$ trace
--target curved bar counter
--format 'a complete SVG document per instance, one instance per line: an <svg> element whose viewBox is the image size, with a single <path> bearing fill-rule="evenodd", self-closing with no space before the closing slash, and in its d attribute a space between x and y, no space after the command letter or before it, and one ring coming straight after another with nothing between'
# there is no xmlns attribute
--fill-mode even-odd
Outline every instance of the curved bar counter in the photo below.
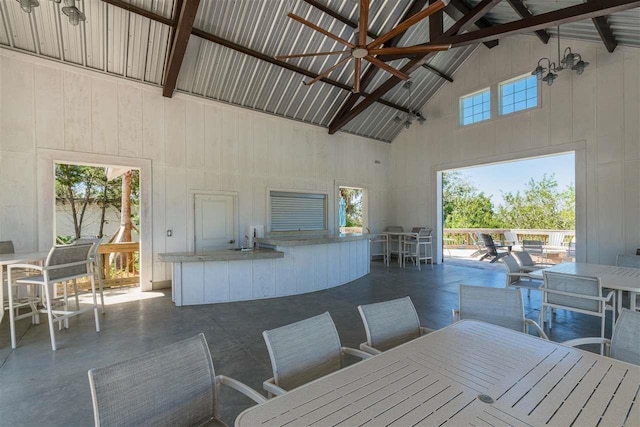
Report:
<svg viewBox="0 0 640 427"><path fill-rule="evenodd" d="M172 263L172 299L177 306L204 304L260 299L302 294L335 287L352 281L369 273L369 243L366 235L348 235L344 236L298 236L257 238L259 249L244 252L237 250L222 250L203 253L173 253L159 254L159 261Z"/></svg>

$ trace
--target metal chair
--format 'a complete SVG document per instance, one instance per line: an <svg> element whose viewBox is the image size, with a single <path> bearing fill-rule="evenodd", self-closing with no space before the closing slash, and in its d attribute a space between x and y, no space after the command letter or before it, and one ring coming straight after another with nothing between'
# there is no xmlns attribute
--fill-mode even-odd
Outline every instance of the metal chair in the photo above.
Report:
<svg viewBox="0 0 640 427"><path fill-rule="evenodd" d="M632 255L618 254L616 258L616 266L626 267L633 268L640 268L640 255ZM629 292L630 304L632 310L636 310L640 309L640 303L637 301L640 300L640 294L633 292ZM622 307L622 295L623 291L618 291L618 304L619 312Z"/></svg>
<svg viewBox="0 0 640 427"><path fill-rule="evenodd" d="M368 238L370 245L370 257L372 260L374 256L383 256L383 261L388 268L389 264L389 236L385 234L371 234L370 230L367 227L367 231L369 234ZM381 247L383 251L379 252L375 249Z"/></svg>
<svg viewBox="0 0 640 427"><path fill-rule="evenodd" d="M398 260L401 261L403 256L402 251L399 245L402 239L402 236L395 236L391 235L393 236L388 236L388 253L390 258L394 253L398 255ZM403 226L387 226L385 231L389 232L400 233L404 232Z"/></svg>
<svg viewBox="0 0 640 427"><path fill-rule="evenodd" d="M549 339L541 328L535 321L525 318L522 297L520 291L515 289L460 285L459 290L459 310L452 310L453 322L466 319L482 321L525 333L529 333L529 327L533 328L542 339Z"/></svg>
<svg viewBox="0 0 640 427"><path fill-rule="evenodd" d="M618 360L637 365L640 365L640 312L631 311L625 308L621 310L620 314L614 327L611 340L599 337L587 338L580 338L561 343L573 347L591 344L604 344L604 350L603 354Z"/></svg>
<svg viewBox="0 0 640 427"><path fill-rule="evenodd" d="M494 242L493 238L490 235L482 233L481 236L482 240L487 251L480 259L481 261L487 258L491 258L490 263L494 263L501 258L508 255L511 250L511 246L497 245ZM507 252L500 252L497 250L503 248L507 248Z"/></svg>
<svg viewBox="0 0 640 427"><path fill-rule="evenodd" d="M227 386L243 394L258 404L267 401L264 397L246 385L234 379L220 375L216 376L209 349L203 333L196 336L144 354L140 356L105 367L89 370L88 374L93 406L95 426L136 426L147 425L171 427L192 425L225 426L220 417L220 385Z"/></svg>
<svg viewBox="0 0 640 427"><path fill-rule="evenodd" d="M412 236L407 236L404 241L403 256L404 256L403 265L406 258L411 258L415 266L417 264L419 270L421 270L421 263L424 259L425 263L429 261L431 265L431 269L433 269L433 265L431 228L423 228L419 229L415 228L411 231L416 234Z"/></svg>
<svg viewBox="0 0 640 427"><path fill-rule="evenodd" d="M543 246L543 242L539 240L523 240L522 245L522 249L527 252L531 255L537 256L539 258L545 258L545 254Z"/></svg>
<svg viewBox="0 0 640 427"><path fill-rule="evenodd" d="M43 267L26 264L13 264L9 266L9 284L8 288L9 300L10 322L12 347L16 349L15 321L21 318L35 316L40 313L46 313L48 317L52 350L56 350L56 343L54 327L56 321L62 329L62 322L64 322L64 327L68 329L68 318L92 310L94 311L96 332L100 331L99 319L96 296L94 275L89 257L93 244L79 244L64 246L54 246L50 251ZM13 315L14 302L13 292L22 286L40 287L45 297L44 302L45 308L37 311L33 305L31 312L18 316ZM89 307L70 310L68 305L66 282L83 277L90 278L93 300L93 304ZM54 309L53 304L56 299L52 295L53 291L52 287L62 282L64 291L62 310ZM30 270L39 274L15 280L11 280L12 272L16 269Z"/></svg>
<svg viewBox="0 0 640 427"><path fill-rule="evenodd" d="M471 255L470 253L470 257L482 256L486 254L487 250L482 242L482 240L480 236L481 233L477 232L473 233L470 232L469 234L472 244L475 246L476 250Z"/></svg>
<svg viewBox="0 0 640 427"><path fill-rule="evenodd" d="M533 278L525 271L522 268L517 262L513 255L508 255L501 258L502 263L504 264L507 271L506 284L506 288L527 289L527 295L530 296L531 290L538 290L543 285L541 281Z"/></svg>
<svg viewBox="0 0 640 427"><path fill-rule="evenodd" d="M0 241L0 254L11 254L15 253L13 242L14 241L8 240L10 241Z"/></svg>
<svg viewBox="0 0 640 427"><path fill-rule="evenodd" d="M360 344L360 350L374 355L432 332L432 330L421 327L417 312L410 298L406 297L383 302L357 306L364 325L367 338L366 342Z"/></svg>
<svg viewBox="0 0 640 427"><path fill-rule="evenodd" d="M342 346L334 323L329 313L326 312L320 315L272 330L264 331L263 335L270 357L273 370L273 377L264 381L263 386L265 391L269 392L269 396L284 394L288 391L314 380L339 370L343 367L343 356L347 354L364 359L372 356L362 351Z"/></svg>
<svg viewBox="0 0 640 427"><path fill-rule="evenodd" d="M96 238L94 239L78 239L72 244L94 244L89 254L89 258L92 263L92 269L94 276L97 280L99 293L100 293L102 313L105 314L104 303L103 281L102 272L102 258L98 251L102 239ZM74 291L76 298L76 304L78 304L78 298L77 281L73 280Z"/></svg>
<svg viewBox="0 0 640 427"><path fill-rule="evenodd" d="M534 262L529 252L525 251L519 252L513 252L512 254L518 262L520 266L520 270L526 273L545 268L546 268L551 266L555 264L547 263L538 263Z"/></svg>
<svg viewBox="0 0 640 427"><path fill-rule="evenodd" d="M504 235L503 245L512 246L514 246L518 245L518 238L516 233L511 231L506 231L502 234Z"/></svg>
<svg viewBox="0 0 640 427"><path fill-rule="evenodd" d="M540 323L543 327L546 320L546 313L548 308L566 310L598 317L601 319L601 337L604 337L606 313L608 306L607 302L612 302L608 307L613 308L613 318L612 322L615 326L615 292L611 291L604 295L602 286L599 278L573 275L544 271L544 284L540 289L542 293L542 306L540 314ZM549 319L549 329L552 329L552 315Z"/></svg>

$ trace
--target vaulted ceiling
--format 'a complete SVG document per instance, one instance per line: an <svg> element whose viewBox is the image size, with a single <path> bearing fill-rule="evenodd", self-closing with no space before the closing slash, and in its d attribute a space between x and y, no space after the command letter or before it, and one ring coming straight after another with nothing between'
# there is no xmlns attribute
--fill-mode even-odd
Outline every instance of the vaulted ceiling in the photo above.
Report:
<svg viewBox="0 0 640 427"><path fill-rule="evenodd" d="M495 46L504 33L486 36L483 44L455 37L456 33L483 31L516 21L538 28L527 32L545 42L555 33L554 22L563 16L548 13L576 6L588 18L563 20L562 37L601 42L611 51L619 44L640 47L640 3L621 0L590 0L594 9L610 7L606 16L588 11L581 0L451 0L442 15L442 32L438 29L436 16L421 22L385 45L410 46L437 40L455 41L451 50L428 55L424 58L400 58L387 62L395 68L411 67L412 96L385 72L362 69L368 81L360 95L352 94L353 66L339 67L325 79L311 86L301 84L338 62L340 57L325 56L277 61L274 56L296 53L340 50L342 45L286 17L290 11L347 40L354 40L358 15L358 0L203 0L193 9L193 0L76 0L76 6L85 13L87 21L73 27L60 12L62 5L45 0L29 14L23 12L18 1L0 0L0 46L157 86L168 96L175 90L322 126L390 142L400 133L403 125L392 120L402 111L419 110L441 86L450 82L456 70L476 48L485 49ZM383 34L414 13L428 6L428 0L371 0L369 31L371 36ZM436 37L430 41L430 27ZM465 16L470 22L460 25ZM542 24L532 19L539 16Z"/></svg>

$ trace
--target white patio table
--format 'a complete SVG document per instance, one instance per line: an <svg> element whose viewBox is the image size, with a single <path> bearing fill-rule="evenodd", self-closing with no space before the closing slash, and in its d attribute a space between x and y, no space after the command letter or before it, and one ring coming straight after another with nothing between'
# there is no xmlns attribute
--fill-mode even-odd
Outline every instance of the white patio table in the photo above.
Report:
<svg viewBox="0 0 640 427"><path fill-rule="evenodd" d="M49 252L43 252L20 253L12 254L0 254L0 301L2 304L0 311L0 323L2 322L4 315L4 271L4 267L12 264L31 263L37 262L38 263L42 263L46 258Z"/></svg>
<svg viewBox="0 0 640 427"><path fill-rule="evenodd" d="M617 291L618 308L621 309L622 291L631 292L630 305L630 310L636 310L636 301L635 294L640 293L640 269L635 268L585 263L562 263L551 267L534 271L528 274L535 278L543 279L543 271L585 276L596 277L600 279L603 287L609 288Z"/></svg>
<svg viewBox="0 0 640 427"><path fill-rule="evenodd" d="M398 262L401 267L404 267L404 242L407 237L413 237L417 239L419 235L418 233L408 232L391 232L386 231L378 234L383 234L389 236L389 242L392 235L398 237ZM391 249L389 244L388 246L388 252L387 256L391 256Z"/></svg>
<svg viewBox="0 0 640 427"><path fill-rule="evenodd" d="M286 394L245 410L235 421L235 426L394 426L428 425L432 426L495 425L528 426L548 425L603 426L640 426L640 367L478 321L463 320L298 388Z"/></svg>

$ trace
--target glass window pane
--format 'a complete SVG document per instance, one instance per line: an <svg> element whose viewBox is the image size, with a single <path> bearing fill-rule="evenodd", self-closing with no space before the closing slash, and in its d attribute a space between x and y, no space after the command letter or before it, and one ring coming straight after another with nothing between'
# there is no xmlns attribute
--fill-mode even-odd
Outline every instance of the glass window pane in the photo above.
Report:
<svg viewBox="0 0 640 427"><path fill-rule="evenodd" d="M535 88L528 88L526 94L527 92L527 99L537 98L537 89Z"/></svg>
<svg viewBox="0 0 640 427"><path fill-rule="evenodd" d="M503 91L503 95L508 95L513 93L514 87L512 84L509 84L502 86Z"/></svg>
<svg viewBox="0 0 640 427"><path fill-rule="evenodd" d="M521 91L526 89L526 83L524 80L521 80L514 82L515 87L515 91Z"/></svg>
<svg viewBox="0 0 640 427"><path fill-rule="evenodd" d="M472 106L472 99L470 98L465 98L467 99L463 99L463 108L468 108Z"/></svg>
<svg viewBox="0 0 640 427"><path fill-rule="evenodd" d="M516 92L514 96L515 96L515 102L518 102L525 101L526 97L526 92L522 91L523 92Z"/></svg>
<svg viewBox="0 0 640 427"><path fill-rule="evenodd" d="M483 120L491 119L490 118L490 112L487 111L483 113Z"/></svg>
<svg viewBox="0 0 640 427"><path fill-rule="evenodd" d="M473 119L474 123L480 121L482 121L482 113L474 115Z"/></svg>
<svg viewBox="0 0 640 427"><path fill-rule="evenodd" d="M504 96L502 101L503 105L512 104L514 103L514 95L512 94L510 95Z"/></svg>
<svg viewBox="0 0 640 427"><path fill-rule="evenodd" d="M460 119L460 123L463 125L467 125L490 118L490 90L485 90L483 92L461 98Z"/></svg>
<svg viewBox="0 0 640 427"><path fill-rule="evenodd" d="M513 108L513 104L509 105L507 105L503 106L503 109L502 114L508 114L514 112Z"/></svg>
<svg viewBox="0 0 640 427"><path fill-rule="evenodd" d="M537 107L537 99L533 98L535 99L531 99L527 100L526 104L526 108L532 108Z"/></svg>
<svg viewBox="0 0 640 427"><path fill-rule="evenodd" d="M526 109L526 101L521 101L523 102L517 102L515 105L515 111L519 111L525 109Z"/></svg>
<svg viewBox="0 0 640 427"><path fill-rule="evenodd" d="M536 76L531 76L527 78L526 84L527 88L537 88L537 80Z"/></svg>
<svg viewBox="0 0 640 427"><path fill-rule="evenodd" d="M483 102L490 102L490 94L487 90L487 92L484 92L482 95Z"/></svg>

